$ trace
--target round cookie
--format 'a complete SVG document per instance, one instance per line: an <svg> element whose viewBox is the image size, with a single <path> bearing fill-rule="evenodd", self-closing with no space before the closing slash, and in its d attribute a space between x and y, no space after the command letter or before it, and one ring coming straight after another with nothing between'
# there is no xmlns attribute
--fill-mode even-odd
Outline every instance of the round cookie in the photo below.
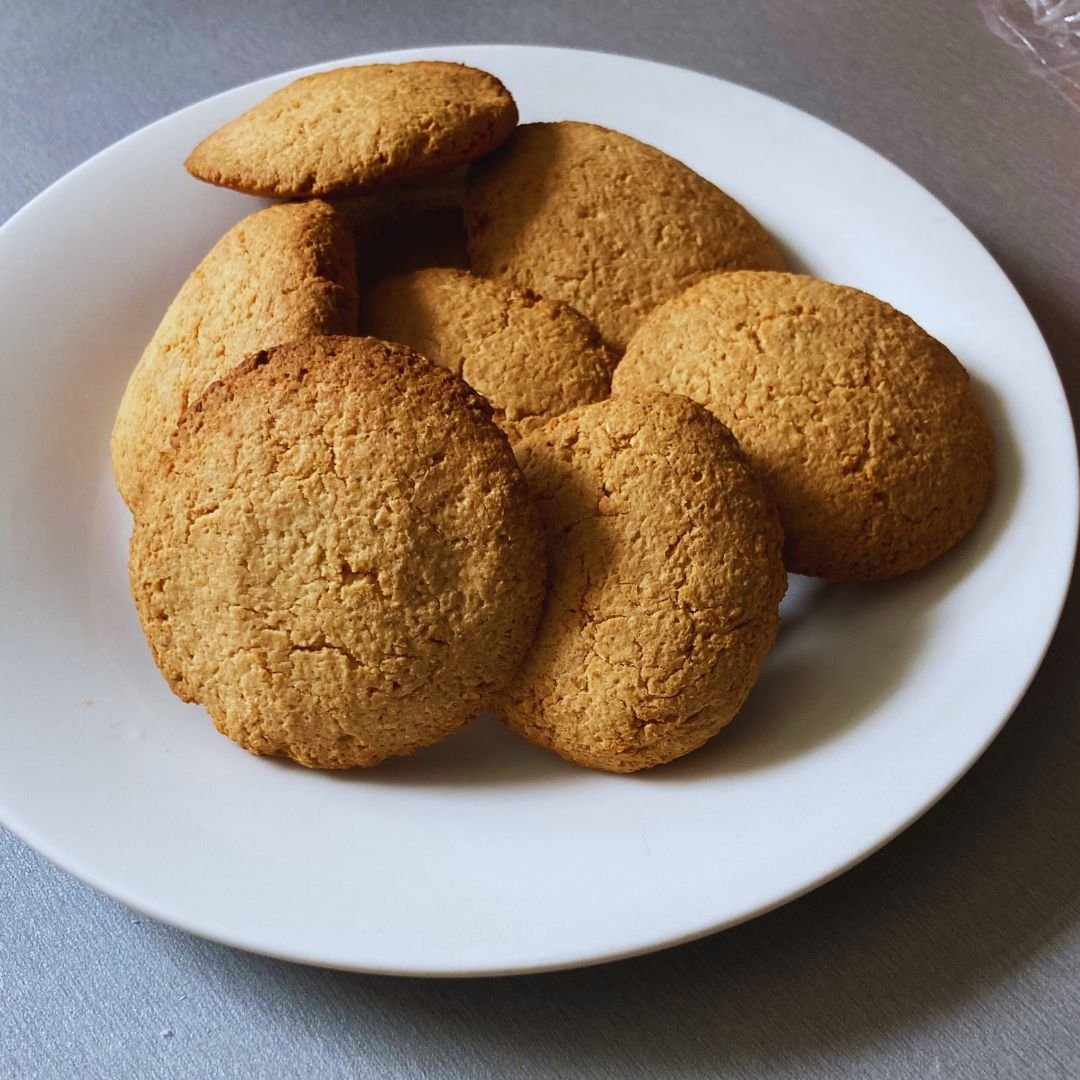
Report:
<svg viewBox="0 0 1080 1080"><path fill-rule="evenodd" d="M119 492L133 509L148 472L152 470L187 409L209 385L254 351L308 335L356 332L357 289L352 235L346 220L325 202L273 206L253 213L231 228L215 245L184 283L144 352L127 385L114 426L111 442L112 462Z"/></svg>
<svg viewBox="0 0 1080 1080"><path fill-rule="evenodd" d="M418 61L396 64L374 64L333 69L297 79L207 137L193 150L184 165L193 176L214 184L257 195L288 197L356 194L411 181L460 166L495 148L510 134L517 122L516 104L502 83L489 73L460 64L435 61Z"/></svg>
<svg viewBox="0 0 1080 1080"><path fill-rule="evenodd" d="M715 275L697 284L659 310L638 330L612 382L615 395L651 389L682 393L703 404L732 429L778 508L785 533L785 560L789 571L837 580L883 579L922 567L958 542L973 526L989 496L994 475L991 434L964 369L947 348L891 306L859 290L792 274L746 272Z"/></svg>
<svg viewBox="0 0 1080 1080"><path fill-rule="evenodd" d="M206 392L181 421L173 454L163 457L138 512L131 543L130 578L135 603L156 663L180 698L204 704L218 729L255 754L287 756L307 766L332 768L368 765L436 742L492 703L531 641L542 602L546 568L542 538L521 472L482 399L457 378L403 347L363 338L311 338L256 354Z"/></svg>
<svg viewBox="0 0 1080 1080"><path fill-rule="evenodd" d="M596 325L608 344L621 352L641 320L656 306L679 292L700 274L719 269L757 268L782 269L785 261L772 238L743 207L683 163L627 135L585 122L523 124L498 152L470 167L467 181L466 222L471 268L480 275L507 278L518 286L572 304Z"/></svg>
<svg viewBox="0 0 1080 1080"><path fill-rule="evenodd" d="M774 639L786 578L781 560L781 534L774 512L730 433L709 412L680 395L647 394L584 406L557 418L518 444L518 456L546 530L550 564L549 594L534 643L501 704L508 725L528 739L584 766L616 772L629 772L661 764L696 749L730 721L743 702Z"/></svg>
<svg viewBox="0 0 1080 1080"><path fill-rule="evenodd" d="M579 313L562 302L545 300L504 283L476 277L468 272L450 269L427 269L382 280L366 295L361 312L362 329L373 336L406 344L459 376L485 397L493 409L495 422L506 432L512 444L553 416L609 396L614 357L601 343L596 329Z"/></svg>

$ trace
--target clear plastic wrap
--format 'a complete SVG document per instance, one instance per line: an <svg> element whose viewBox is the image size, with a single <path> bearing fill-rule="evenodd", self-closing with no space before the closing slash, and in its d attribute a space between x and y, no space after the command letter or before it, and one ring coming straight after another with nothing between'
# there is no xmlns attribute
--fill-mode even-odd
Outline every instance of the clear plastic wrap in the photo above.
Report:
<svg viewBox="0 0 1080 1080"><path fill-rule="evenodd" d="M990 29L998 36L1024 52L1035 69L1058 89L1074 107L1080 108L1080 0L979 0L979 5Z"/></svg>

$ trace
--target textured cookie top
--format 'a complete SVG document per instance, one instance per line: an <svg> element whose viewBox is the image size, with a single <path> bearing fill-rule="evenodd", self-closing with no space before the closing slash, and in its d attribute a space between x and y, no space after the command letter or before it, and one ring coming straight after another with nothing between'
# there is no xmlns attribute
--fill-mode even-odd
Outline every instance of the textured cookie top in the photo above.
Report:
<svg viewBox="0 0 1080 1080"><path fill-rule="evenodd" d="M347 222L325 203L313 201L302 204L273 206L246 217L224 235L191 274L172 303L129 380L112 433L112 460L118 487L128 505L135 507L143 483L189 406L213 383L253 351L314 334L354 333L356 327L357 293L352 237Z"/></svg>
<svg viewBox="0 0 1080 1080"><path fill-rule="evenodd" d="M480 275L510 278L517 285L572 304L598 327L607 343L621 351L644 316L705 271L742 268L783 269L784 261L774 241L747 211L717 187L674 158L625 134L581 122L534 123L520 127L499 152L470 167L466 199L466 224L472 269Z"/></svg>
<svg viewBox="0 0 1080 1080"><path fill-rule="evenodd" d="M905 315L867 293L797 275L774 273L731 273L706 278L656 312L635 335L613 381L616 395L651 388L685 394L706 406L732 429L778 506L785 532L785 558L790 571L844 580L886 577L921 567L957 542L971 528L987 499L993 477L992 438L963 367L948 350Z"/></svg>
<svg viewBox="0 0 1080 1080"><path fill-rule="evenodd" d="M353 229L356 247L358 280L365 286L382 277L430 267L449 267L468 269L463 213L465 170L460 169L416 183L334 200L333 206L346 217Z"/></svg>
<svg viewBox="0 0 1080 1080"><path fill-rule="evenodd" d="M216 131L194 149L184 164L199 179L252 194L291 197L353 194L402 183L463 165L495 148L511 133L517 121L516 103L500 81L488 73L456 63L419 61L340 68L299 78Z"/></svg>
<svg viewBox="0 0 1080 1080"><path fill-rule="evenodd" d="M613 771L632 771L670 760L701 745L734 715L750 688L774 636L786 580L781 560L781 533L774 513L731 434L708 412L682 396L647 394L585 406L553 420L517 445L518 456L544 524L549 545L550 577L547 601L536 640L507 693L503 713L514 730L578 763Z"/></svg>
<svg viewBox="0 0 1080 1080"><path fill-rule="evenodd" d="M495 420L513 443L548 419L578 406L607 398L614 357L601 343L596 329L574 309L560 302L545 300L501 282L479 278L467 272L449 269L429 269L386 279L377 284L365 298L361 315L363 330L377 337L404 343L463 378L492 404Z"/></svg>
<svg viewBox="0 0 1080 1080"><path fill-rule="evenodd" d="M544 556L534 509L506 439L491 422L486 404L460 380L401 346L363 338L313 338L257 354L207 392L181 422L174 454L164 458L136 518L130 561L132 591L156 663L179 695L203 703L220 729L255 753L289 756L309 766L336 767L371 764L440 739L489 704L521 657L531 638L543 596Z"/></svg>

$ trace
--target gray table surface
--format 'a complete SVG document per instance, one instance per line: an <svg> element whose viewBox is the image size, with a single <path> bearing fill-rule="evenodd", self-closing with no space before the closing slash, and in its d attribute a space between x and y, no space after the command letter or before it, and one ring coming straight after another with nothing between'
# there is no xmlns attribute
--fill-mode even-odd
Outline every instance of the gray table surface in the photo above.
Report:
<svg viewBox="0 0 1080 1080"><path fill-rule="evenodd" d="M1054 645L1032 688L999 740L944 802L885 850L830 885L753 923L665 953L588 970L513 979L430 982L327 972L243 954L156 924L89 890L0 830L0 1077L355 1077L437 1076L1026 1077L1080 1077L1080 740L1077 663L1080 609L1074 592ZM574 45L654 58L731 79L795 104L858 137L903 167L957 212L1002 264L1035 313L1075 401L1080 390L1080 114L1031 73L1020 54L989 34L968 0L740 0L614 0L596 4L471 0L451 5L421 0L192 3L0 0L0 220L89 155L154 118L230 86L291 67L375 50L426 44L501 41Z"/></svg>

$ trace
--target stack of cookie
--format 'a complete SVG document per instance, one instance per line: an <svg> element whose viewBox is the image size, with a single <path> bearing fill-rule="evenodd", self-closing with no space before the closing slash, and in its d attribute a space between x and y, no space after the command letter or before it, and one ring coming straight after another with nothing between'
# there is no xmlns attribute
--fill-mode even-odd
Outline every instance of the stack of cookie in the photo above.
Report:
<svg viewBox="0 0 1080 1080"><path fill-rule="evenodd" d="M786 272L779 245L743 207L680 162L625 135L578 121L519 125L513 97L493 75L452 63L418 62L337 69L295 81L208 137L188 158L188 171L207 182L282 200L243 219L216 244L184 284L131 376L113 431L116 482L133 515L131 590L155 660L177 695L204 705L219 729L249 750L328 769L373 764L441 740L484 709L494 709L517 733L582 765L623 773L667 762L700 746L735 716L776 635L787 570L838 580L873 580L920 569L969 532L990 494L991 437L960 363L908 318L865 293Z"/></svg>

